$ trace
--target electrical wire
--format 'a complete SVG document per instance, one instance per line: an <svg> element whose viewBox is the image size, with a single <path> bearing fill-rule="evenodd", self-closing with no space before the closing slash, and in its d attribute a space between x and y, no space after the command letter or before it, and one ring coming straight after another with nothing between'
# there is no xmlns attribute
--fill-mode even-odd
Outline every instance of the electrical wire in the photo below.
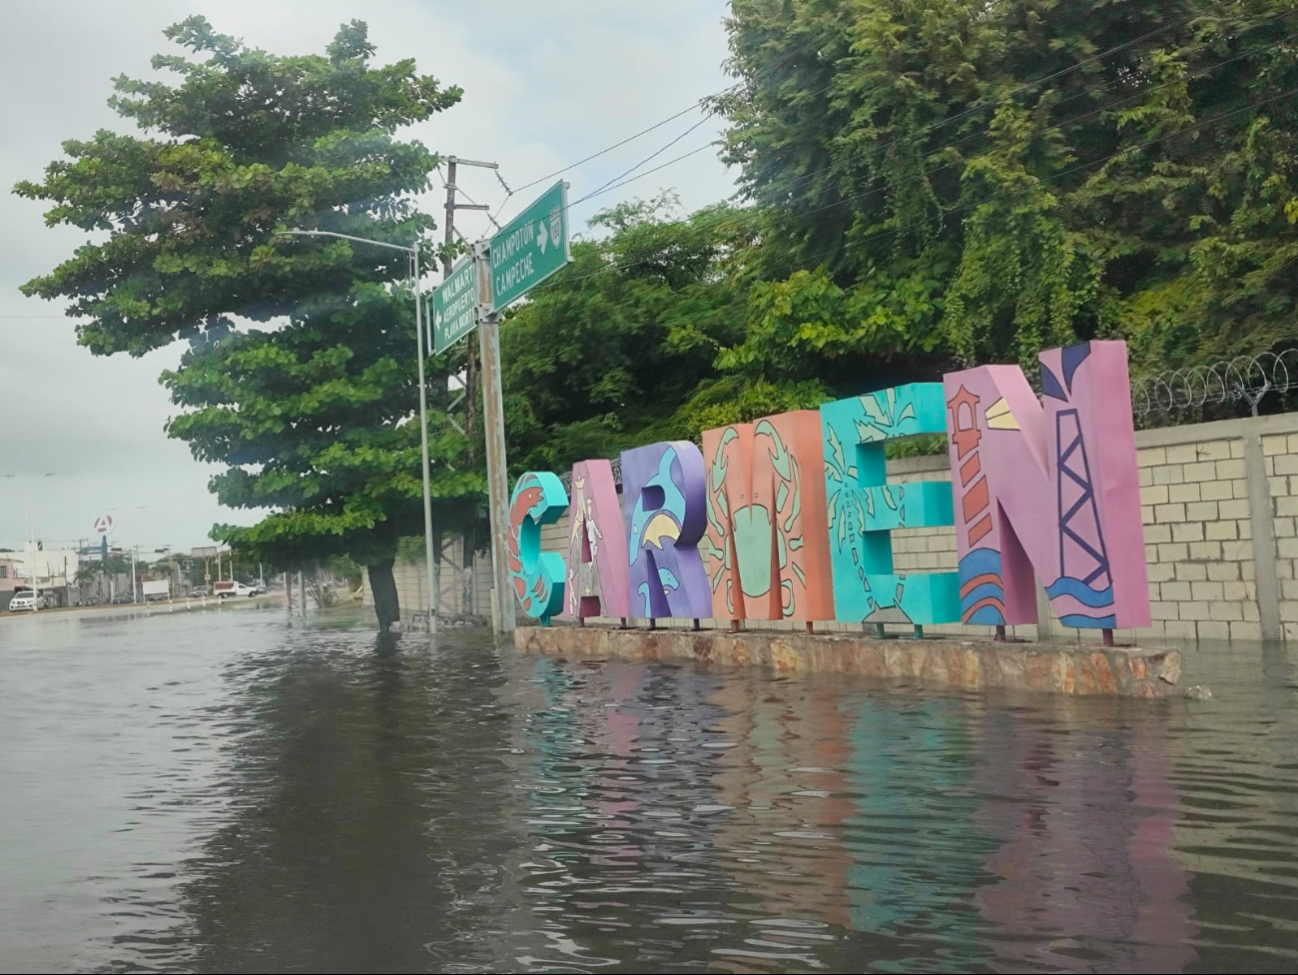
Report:
<svg viewBox="0 0 1298 975"><path fill-rule="evenodd" d="M1041 182L1051 182L1085 169L1100 165L1139 151L1186 133L1297 94L1297 87L1197 122L1175 131L1125 148L1107 156L1078 165L1043 178ZM607 267L567 279L572 283L602 274L629 269L657 259L656 255L642 260ZM857 243L863 243L892 236L924 225L929 221L914 222L864 237ZM980 207L989 201L977 201L942 213L944 218ZM855 202L855 200L842 200L801 213L803 217ZM814 255L831 252L827 249ZM684 232L677 237L685 237Z"/></svg>

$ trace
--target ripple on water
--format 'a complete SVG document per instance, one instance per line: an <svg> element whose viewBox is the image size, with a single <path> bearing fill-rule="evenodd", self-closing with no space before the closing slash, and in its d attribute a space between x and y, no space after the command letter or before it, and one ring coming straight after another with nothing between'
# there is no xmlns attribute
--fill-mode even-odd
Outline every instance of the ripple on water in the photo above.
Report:
<svg viewBox="0 0 1298 975"><path fill-rule="evenodd" d="M1298 748L1292 664L1282 649L1201 653L1187 657L1187 678L1213 687L1211 701L1155 703L928 696L834 679L792 680L628 664L576 665L500 652L476 634L453 633L432 650L411 636L394 652L357 625L304 626L277 613L232 612L95 623L7 620L1 629L0 731L1 970L131 972L843 971L942 972L1292 971L1298 964Z"/></svg>

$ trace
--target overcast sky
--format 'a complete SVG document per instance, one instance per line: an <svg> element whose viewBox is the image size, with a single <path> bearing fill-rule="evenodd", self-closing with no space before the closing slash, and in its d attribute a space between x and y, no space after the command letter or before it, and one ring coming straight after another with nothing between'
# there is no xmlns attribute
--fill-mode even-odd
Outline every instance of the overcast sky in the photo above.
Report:
<svg viewBox="0 0 1298 975"><path fill-rule="evenodd" d="M68 257L85 236L77 230L45 228L40 205L7 193L19 178L37 179L64 139L90 137L98 127L126 127L106 105L114 75L148 76L151 55L175 48L160 35L163 27L198 12L220 30L277 53L322 52L341 22L365 19L380 62L414 57L420 70L465 90L460 106L409 132L438 152L500 162L503 179L519 187L674 114L731 83L720 67L726 55L723 0L502 0L473 4L443 0L223 0L43 0L0 0L9 43L0 65L0 188L0 390L0 475L17 475L0 481L0 546L21 548L29 533L25 478L31 478L36 533L50 549L92 535L96 516L110 511L118 521L115 543L153 548L202 546L213 522L247 522L250 514L221 508L205 487L213 469L193 461L185 444L166 438L162 425L173 410L156 377L178 360L179 349L163 349L142 359L94 357L75 343L72 324L55 304L22 298L17 286ZM675 188L689 210L726 197L734 190L731 177L710 149L572 211L574 233L600 206ZM567 174L573 200L617 176L701 120L696 111ZM468 169L458 182L478 203L500 204L506 194L490 171ZM712 141L720 127L710 118L649 164L648 168ZM456 222L470 238L484 235L486 217L461 211ZM511 199L502 221L544 185ZM426 202L440 216L440 184Z"/></svg>

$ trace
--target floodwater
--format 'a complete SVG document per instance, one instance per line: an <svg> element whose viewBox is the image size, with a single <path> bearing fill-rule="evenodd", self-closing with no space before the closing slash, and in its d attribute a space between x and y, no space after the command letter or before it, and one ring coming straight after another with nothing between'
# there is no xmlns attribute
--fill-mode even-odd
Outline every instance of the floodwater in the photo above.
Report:
<svg viewBox="0 0 1298 975"><path fill-rule="evenodd" d="M394 652L353 619L303 624L269 608L134 619L0 621L0 972L1291 972L1298 968L1298 733L1294 667L1283 649L1191 651L1187 678L1213 686L1213 701L1117 702L927 694L830 679L781 679L756 673L712 674L668 666L584 665L497 651L482 634L454 634L430 650L427 639L408 635Z"/></svg>

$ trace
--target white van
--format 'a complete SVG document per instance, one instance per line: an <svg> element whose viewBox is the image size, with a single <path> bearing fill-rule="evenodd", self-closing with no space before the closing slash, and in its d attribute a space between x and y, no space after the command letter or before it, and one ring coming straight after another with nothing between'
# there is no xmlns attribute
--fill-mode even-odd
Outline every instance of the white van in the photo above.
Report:
<svg viewBox="0 0 1298 975"><path fill-rule="evenodd" d="M237 596L251 597L257 595L258 589L236 581L221 581L213 584L212 591L218 598L225 599Z"/></svg>

